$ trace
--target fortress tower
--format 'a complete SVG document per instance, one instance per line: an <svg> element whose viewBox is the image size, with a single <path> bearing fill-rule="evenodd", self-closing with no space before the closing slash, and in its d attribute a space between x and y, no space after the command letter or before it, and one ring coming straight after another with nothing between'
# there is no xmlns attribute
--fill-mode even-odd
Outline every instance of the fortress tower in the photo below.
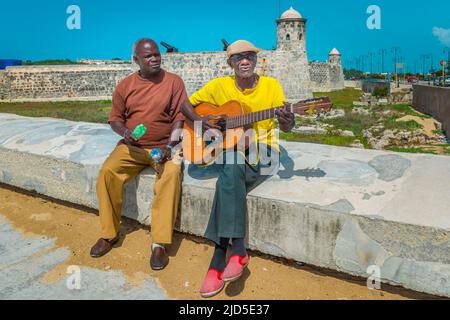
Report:
<svg viewBox="0 0 450 320"><path fill-rule="evenodd" d="M335 48L333 48L329 54L329 63L335 65L341 65L341 55L339 51Z"/></svg>
<svg viewBox="0 0 450 320"><path fill-rule="evenodd" d="M307 19L302 18L301 14L292 7L291 7L281 15L280 19L276 20L277 26L277 50L293 50L302 52L306 54L306 23Z"/></svg>
<svg viewBox="0 0 450 320"><path fill-rule="evenodd" d="M292 100L306 99L312 97L311 84L306 47L306 21L297 10L291 7L290 9L286 10L276 22L277 26L277 47L273 54L273 71L272 75L279 80L283 87L287 99Z"/></svg>

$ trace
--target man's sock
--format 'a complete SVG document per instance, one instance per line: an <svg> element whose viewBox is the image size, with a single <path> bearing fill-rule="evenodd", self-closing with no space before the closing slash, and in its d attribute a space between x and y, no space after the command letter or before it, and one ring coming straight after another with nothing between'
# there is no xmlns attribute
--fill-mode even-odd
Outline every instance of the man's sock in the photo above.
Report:
<svg viewBox="0 0 450 320"><path fill-rule="evenodd" d="M220 272L221 272L225 269L226 263L226 253L229 240L228 238L220 238L220 243L215 245L215 250L209 267L211 270L211 268L215 269Z"/></svg>
<svg viewBox="0 0 450 320"><path fill-rule="evenodd" d="M157 247L165 248L163 244L153 243L152 244L152 251Z"/></svg>
<svg viewBox="0 0 450 320"><path fill-rule="evenodd" d="M233 238L232 241L232 250L231 254L234 255L236 254L242 256L240 257L244 257L246 254L246 250L244 240L244 238Z"/></svg>

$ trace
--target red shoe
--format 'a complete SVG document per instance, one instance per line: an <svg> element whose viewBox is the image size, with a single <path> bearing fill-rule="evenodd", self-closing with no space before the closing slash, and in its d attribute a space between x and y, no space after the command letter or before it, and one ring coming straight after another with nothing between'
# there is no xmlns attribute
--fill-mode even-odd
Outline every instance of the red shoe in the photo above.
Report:
<svg viewBox="0 0 450 320"><path fill-rule="evenodd" d="M231 255L226 267L223 272L222 277L223 281L225 282L229 282L237 280L242 274L244 269L247 265L249 260L249 257L247 253L243 258L242 256L235 254L237 255Z"/></svg>
<svg viewBox="0 0 450 320"><path fill-rule="evenodd" d="M205 298L211 297L217 294L223 289L225 284L223 280L222 279L222 272L220 272L215 269L210 268L212 269L208 269L207 273L204 280L203 281L200 291L201 296Z"/></svg>

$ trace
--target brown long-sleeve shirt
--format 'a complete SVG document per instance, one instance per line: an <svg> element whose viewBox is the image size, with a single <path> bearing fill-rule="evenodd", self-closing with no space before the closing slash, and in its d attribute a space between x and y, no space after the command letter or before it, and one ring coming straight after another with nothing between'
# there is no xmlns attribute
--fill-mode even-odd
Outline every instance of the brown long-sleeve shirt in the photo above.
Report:
<svg viewBox="0 0 450 320"><path fill-rule="evenodd" d="M125 127L132 131L137 125L142 124L147 128L146 133L138 141L140 147L147 148L161 147L168 144L173 123L180 120L185 120L181 112L181 104L188 99L185 87L182 79L178 75L162 70L153 82L140 76L138 72L135 72L120 81L113 94L112 103L112 109L109 116L108 123L112 121L118 121L124 124ZM123 139L118 143L124 143Z"/></svg>

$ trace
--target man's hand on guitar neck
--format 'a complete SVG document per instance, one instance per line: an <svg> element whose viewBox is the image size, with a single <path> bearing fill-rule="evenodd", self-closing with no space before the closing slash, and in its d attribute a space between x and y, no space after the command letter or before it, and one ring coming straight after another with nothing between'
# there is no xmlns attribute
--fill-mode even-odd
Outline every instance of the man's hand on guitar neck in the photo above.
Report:
<svg viewBox="0 0 450 320"><path fill-rule="evenodd" d="M203 132L204 132L210 129L216 129L221 130L221 127L218 125L214 124L209 120L217 120L221 118L216 116L208 115L209 116L199 117L200 119L194 121L200 121L202 122L202 126Z"/></svg>
<svg viewBox="0 0 450 320"><path fill-rule="evenodd" d="M289 111L290 104L286 103L285 102L285 106L275 111L279 123L280 129L284 132L288 132L292 130L292 129L295 125L295 114Z"/></svg>

